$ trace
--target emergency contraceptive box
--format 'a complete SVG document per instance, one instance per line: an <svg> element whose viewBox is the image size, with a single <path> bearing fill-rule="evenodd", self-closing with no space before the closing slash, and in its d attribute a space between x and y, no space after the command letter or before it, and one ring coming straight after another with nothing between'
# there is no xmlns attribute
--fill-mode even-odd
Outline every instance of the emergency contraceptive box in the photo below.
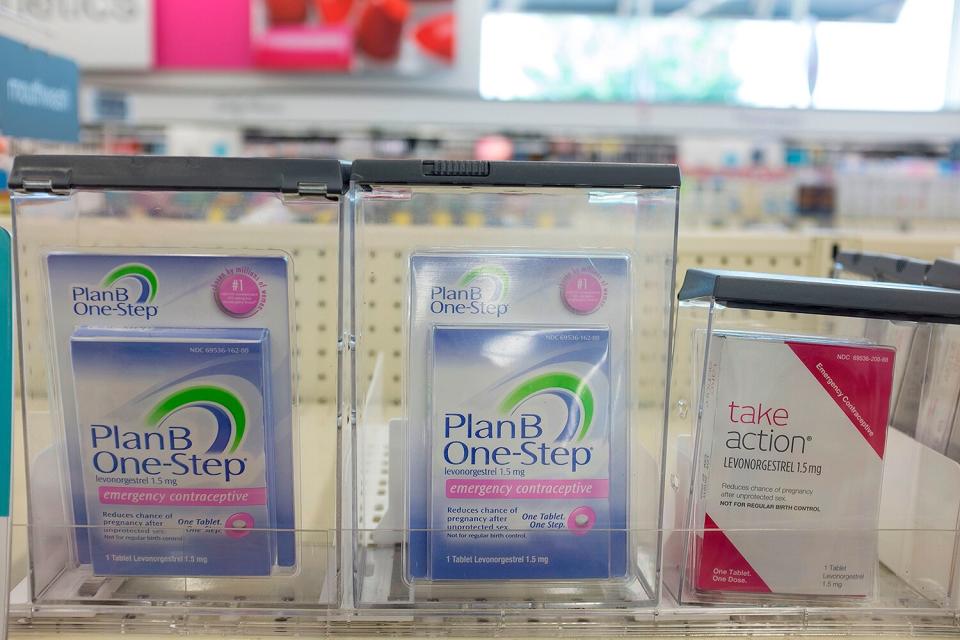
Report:
<svg viewBox="0 0 960 640"><path fill-rule="evenodd" d="M701 451L700 504L703 532L695 541L695 583L699 590L789 594L865 596L872 593L877 552L876 519L879 506L889 404L895 358L892 348L834 341L779 337L760 333L716 333L712 335L704 385L699 441ZM822 530L826 521L836 530Z"/></svg>
<svg viewBox="0 0 960 640"><path fill-rule="evenodd" d="M51 253L46 260L57 354L66 459L78 561L101 575L160 575L243 576L265 575L296 564L294 496L287 264L283 256Z"/></svg>
<svg viewBox="0 0 960 640"><path fill-rule="evenodd" d="M273 534L277 522L268 508L276 499L268 494L277 484L273 458L266 446L274 437L269 401L269 334L263 329L171 330L78 329L70 339L80 445L79 459L71 462L80 468L90 533L90 554L95 574L113 575L269 575L276 552Z"/></svg>
<svg viewBox="0 0 960 640"><path fill-rule="evenodd" d="M411 391L409 573L412 580L558 580L623 578L627 572L628 413L624 391L627 380L628 321L630 261L623 255L570 255L486 253L417 253L411 259L413 324L411 354L425 350L424 376Z"/></svg>
<svg viewBox="0 0 960 640"><path fill-rule="evenodd" d="M673 530L665 535L664 583L680 604L728 604L937 607L948 601L953 590L956 512L942 505L955 503L950 463L888 425L900 341L888 326L937 327L960 323L960 295L955 291L924 286L690 268L680 289L666 459L665 519ZM865 337L862 324L850 320L866 320L882 329ZM683 368L683 358L691 358L691 367Z"/></svg>

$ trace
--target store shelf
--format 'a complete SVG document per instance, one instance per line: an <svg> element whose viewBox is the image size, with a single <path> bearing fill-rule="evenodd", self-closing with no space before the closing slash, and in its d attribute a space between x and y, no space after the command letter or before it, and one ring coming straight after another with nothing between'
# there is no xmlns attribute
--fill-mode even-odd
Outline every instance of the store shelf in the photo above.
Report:
<svg viewBox="0 0 960 640"><path fill-rule="evenodd" d="M527 610L491 608L484 611L446 608L407 611L395 608L374 611L349 608L276 611L254 614L239 601L229 608L208 611L180 602L161 607L154 601L140 605L101 606L94 612L78 603L29 605L22 598L14 601L14 631L38 637L64 633L63 637L105 637L122 632L126 637L152 637L137 634L213 634L264 637L280 633L302 637L319 637L330 634L348 634L352 636L397 635L413 636L453 634L463 637L567 636L571 637L656 634L662 636L694 634L701 637L732 633L788 636L794 633L906 637L922 631L960 634L960 623L953 608L937 608L886 571L881 577L882 590L888 598L868 615L860 607L711 608L679 609L667 602L654 609L606 609L588 612L540 608L532 604ZM810 275L827 275L833 245L851 249L893 246L909 247L902 251L920 256L943 255L960 241L960 235L928 235L752 232L742 233L697 232L681 234L678 264L680 275L690 266L767 270ZM304 518L313 522L326 520L320 510L333 502L334 485L328 483L312 486L302 503L311 506ZM335 465L334 451L321 445L329 441L330 431L312 430L301 444L304 451L321 452L327 457L315 460L319 468ZM320 404L319 399L304 408L303 420L331 428L334 404ZM17 498L13 507L20 540L24 539L25 505L22 463L17 465ZM388 293L389 276L403 266L391 251L378 253L377 271ZM456 227L435 229L430 226L410 224L393 235L413 234L422 237L455 231ZM14 564L21 579L27 567L24 547L14 549ZM364 452L374 460L386 458L386 444L380 442ZM386 393L399 393L392 385L390 362L382 366ZM20 424L15 431L18 443L15 460L23 461ZM395 320L386 310L377 321L388 328ZM303 291L307 297L322 295Z"/></svg>
<svg viewBox="0 0 960 640"><path fill-rule="evenodd" d="M940 143L960 138L960 112L911 113L767 109L659 104L526 102L486 101L463 93L439 92L410 84L403 93L369 85L344 86L343 81L297 76L279 76L247 73L202 75L177 73L132 77L124 74L90 75L81 102L81 120L86 123L98 122L94 93L100 89L119 90L126 94L128 116L125 122L141 125L198 122L295 130L308 126L416 126L421 129L455 127L462 131L493 130L526 130L548 132L591 132L690 135L728 134L758 137L776 135L803 138L878 141L927 141Z"/></svg>

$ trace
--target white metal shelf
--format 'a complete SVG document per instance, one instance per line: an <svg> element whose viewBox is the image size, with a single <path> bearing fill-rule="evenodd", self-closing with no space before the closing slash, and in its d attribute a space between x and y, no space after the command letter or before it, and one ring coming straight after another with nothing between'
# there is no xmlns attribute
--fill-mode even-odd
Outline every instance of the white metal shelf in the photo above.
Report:
<svg viewBox="0 0 960 640"><path fill-rule="evenodd" d="M181 122L296 129L312 126L334 127L423 126L484 131L507 129L567 133L692 135L785 136L817 140L946 142L960 139L960 111L921 113L839 111L619 103L489 101L458 92L399 91L395 85L344 84L343 80L299 76L256 74L173 74L130 75L88 75L81 105L81 120L86 123L97 122L94 101L97 89L126 92L129 124L158 125Z"/></svg>

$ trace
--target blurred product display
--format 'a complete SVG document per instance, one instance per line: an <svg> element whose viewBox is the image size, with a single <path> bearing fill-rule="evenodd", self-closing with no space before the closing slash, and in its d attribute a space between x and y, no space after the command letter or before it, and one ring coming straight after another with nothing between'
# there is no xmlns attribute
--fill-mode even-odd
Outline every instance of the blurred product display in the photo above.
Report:
<svg viewBox="0 0 960 640"><path fill-rule="evenodd" d="M307 14L307 0L266 0L269 19L271 23L277 25L281 24L298 23L305 21Z"/></svg>
<svg viewBox="0 0 960 640"><path fill-rule="evenodd" d="M12 632L110 637L140 633L208 635L569 637L960 634L960 0L0 0L0 243L11 232L14 274L0 301L15 312L13 477L8 591Z"/></svg>

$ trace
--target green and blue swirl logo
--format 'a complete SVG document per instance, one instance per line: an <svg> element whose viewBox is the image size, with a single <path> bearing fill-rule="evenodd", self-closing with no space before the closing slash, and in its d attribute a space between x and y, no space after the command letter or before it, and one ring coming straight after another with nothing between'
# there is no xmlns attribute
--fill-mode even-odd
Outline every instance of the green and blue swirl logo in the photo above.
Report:
<svg viewBox="0 0 960 640"><path fill-rule="evenodd" d="M482 265L465 272L458 282L458 286L462 288L466 288L472 285L477 285L481 282L489 282L493 287L493 294L487 298L487 302L498 302L504 299L509 293L510 279L508 272L502 267L498 265Z"/></svg>
<svg viewBox="0 0 960 640"><path fill-rule="evenodd" d="M142 304L153 301L157 295L158 285L158 279L155 272L148 266L137 263L128 263L119 266L110 271L104 278L101 285L104 289L112 287L118 282L125 279L135 280L140 286L140 295L136 302Z"/></svg>
<svg viewBox="0 0 960 640"><path fill-rule="evenodd" d="M567 407L567 417L564 427L556 439L557 443L571 440L582 441L586 436L593 421L595 404L593 395L589 387L583 379L570 373L557 372L539 375L524 382L513 389L503 400L499 408L504 415L511 414L521 405L533 398L547 395L559 398Z"/></svg>
<svg viewBox="0 0 960 640"><path fill-rule="evenodd" d="M188 408L199 408L208 411L217 423L215 439L206 453L222 453L229 448L230 453L235 452L242 442L246 428L246 411L241 401L234 393L221 387L202 385L182 389L171 394L157 403L147 416L147 425L154 428L160 426L173 415Z"/></svg>

